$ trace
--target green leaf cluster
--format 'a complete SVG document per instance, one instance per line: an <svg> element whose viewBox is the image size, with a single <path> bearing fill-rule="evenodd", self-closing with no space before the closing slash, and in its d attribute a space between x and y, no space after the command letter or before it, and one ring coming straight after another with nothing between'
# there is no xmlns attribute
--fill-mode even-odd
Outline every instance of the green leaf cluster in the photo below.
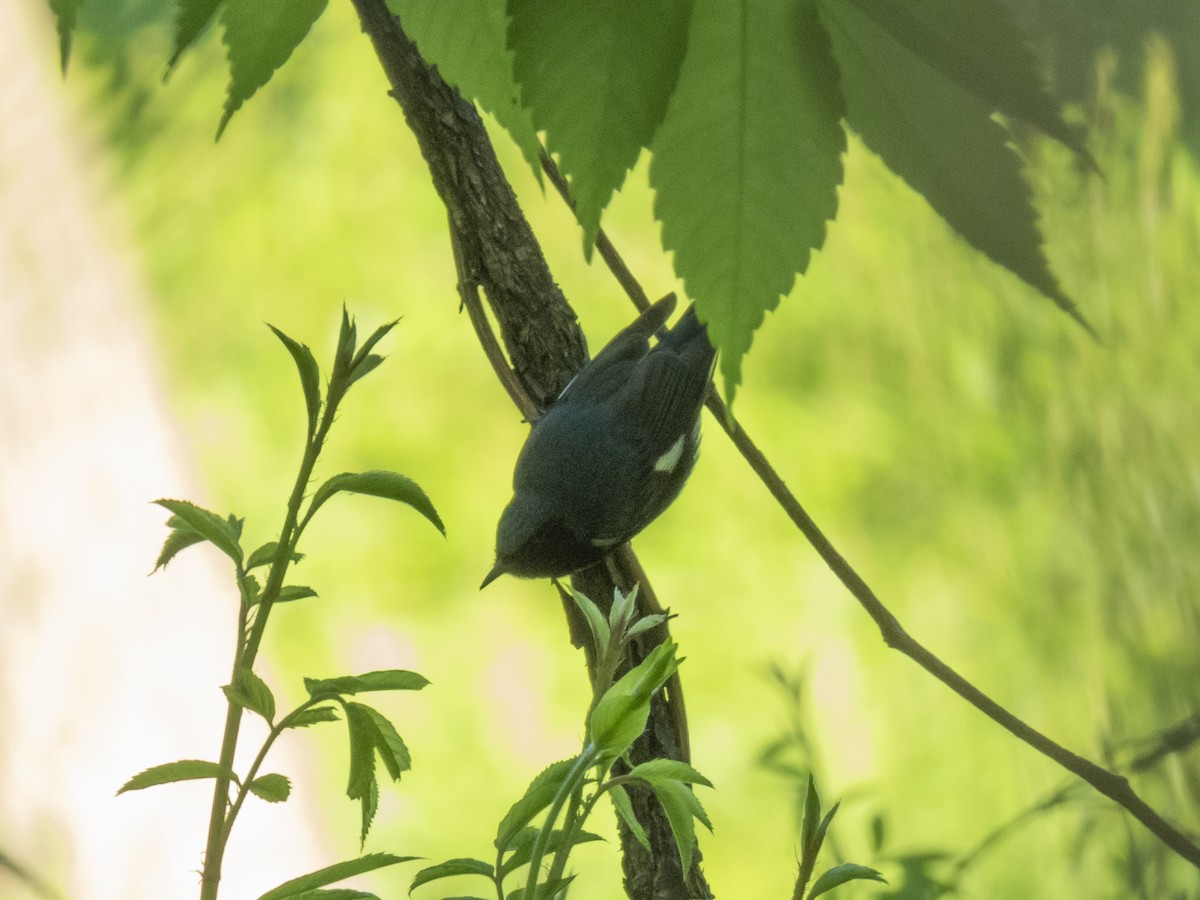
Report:
<svg viewBox="0 0 1200 900"><path fill-rule="evenodd" d="M278 539L266 542L247 556L241 544L245 521L233 515L222 517L189 501L167 499L155 501L171 513L168 535L154 569L165 567L181 550L199 543L209 542L232 561L240 600L232 680L222 688L229 706L219 761L183 760L150 768L128 780L118 793L191 779L210 778L215 781L201 900L215 900L221 861L232 826L249 795L274 804L286 801L291 794L291 780L279 773L260 773L274 742L287 730L340 720L335 705L342 707L350 746L347 796L361 803L360 840L364 845L379 802L377 758L393 782L412 766L408 748L392 722L376 708L347 698L367 692L420 690L429 683L422 675L406 670L385 670L325 679L304 679L309 698L285 715L279 717L274 693L253 667L273 605L317 596L311 587L285 584L288 569L305 558L296 548L306 526L327 501L337 493L359 493L397 501L416 510L444 534L444 525L428 497L413 480L394 472L341 473L328 479L307 499L307 488L343 398L355 383L379 366L383 358L372 350L396 323L384 324L359 345L354 321L344 310L330 377L323 394L319 367L309 348L271 326L295 363L299 375L307 419L303 455ZM373 855L322 869L280 886L264 897L371 897L363 891L322 889L324 885L407 858ZM250 767L242 776L233 769L242 710L248 710L264 719L270 730ZM252 571L265 568L264 582Z"/></svg>
<svg viewBox="0 0 1200 900"><path fill-rule="evenodd" d="M547 6L537 0L388 0L389 5L430 63L506 128L540 178L540 133L569 181L586 253L591 254L605 208L643 151L651 152L650 178L664 245L719 350L726 394L732 400L755 332L809 264L836 212L849 128L970 244L1045 295L1090 331L1088 323L1048 267L1028 186L1006 122L1024 121L1064 144L1094 169L1079 130L1067 125L1009 8L1000 0L600 0ZM231 73L217 135L241 106L289 59L326 8L327 0L178 0L170 71L212 20L219 18ZM314 428L318 379L310 353L281 335L298 362ZM81 0L53 0L65 59ZM378 363L363 359L360 375Z"/></svg>

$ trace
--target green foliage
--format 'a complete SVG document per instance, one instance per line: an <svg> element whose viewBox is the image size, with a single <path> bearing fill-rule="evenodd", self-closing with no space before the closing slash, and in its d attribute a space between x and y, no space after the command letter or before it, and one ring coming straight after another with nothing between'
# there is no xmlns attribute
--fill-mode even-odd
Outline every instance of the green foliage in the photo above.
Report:
<svg viewBox="0 0 1200 900"><path fill-rule="evenodd" d="M85 0L49 0L49 5L55 17L59 41L60 63L63 72L66 73L69 62L73 34L77 23L79 11Z"/></svg>
<svg viewBox="0 0 1200 900"><path fill-rule="evenodd" d="M329 700L342 705L350 744L348 797L361 803L360 840L364 845L380 799L374 759L378 756L393 782L412 766L408 748L391 721L375 708L345 698L363 692L420 690L429 683L422 675L406 670L381 670L353 676L304 680L310 698L278 720L274 692L252 669L273 604L317 596L311 587L283 584L290 566L304 559L296 547L305 525L329 497L341 491L368 494L412 505L443 533L441 519L424 492L412 480L393 472L342 473L326 481L313 496L303 519L299 518L307 486L341 402L349 388L379 365L383 358L371 351L396 323L385 324L358 346L355 322L343 311L334 363L324 399L319 394L319 369L309 349L271 326L298 367L308 418L303 459L287 508L279 539L261 544L244 563L240 542L245 521L233 515L223 518L188 501L172 500L155 501L172 513L168 525L171 530L155 567L163 567L182 549L207 540L233 561L240 600L234 678L223 689L230 708L219 762L187 760L154 767L130 779L118 793L187 779L214 778L216 782L201 900L216 900L222 858L230 830L246 798L252 795L272 804L288 800L292 782L280 773L258 774L275 740L285 731L339 719ZM263 896L268 898L335 897L372 897L362 891L320 890L324 885L406 859L378 854L323 869L287 883ZM242 709L256 713L265 720L270 730L249 770L241 777L232 769ZM249 570L267 567L265 587ZM228 799L230 784L237 785L236 797Z"/></svg>
<svg viewBox="0 0 1200 900"><path fill-rule="evenodd" d="M301 528L330 497L340 492L355 493L387 499L407 504L419 512L441 532L445 535L445 528L433 505L420 487L407 477L395 472L376 470L359 473L341 473L330 478L317 489L313 496L306 514L301 524Z"/></svg>
<svg viewBox="0 0 1200 900"><path fill-rule="evenodd" d="M1009 144L1008 130L991 117L996 108L989 94L981 98L968 91L992 71L961 70L954 54L938 71L928 60L944 42L907 40L912 32L902 26L899 40L888 27L908 25L908 19L872 18L857 3L821 1L821 18L829 30L838 61L848 123L883 161L929 201L931 205L968 242L1045 294L1084 326L1091 328L1051 275L1038 232L1031 191L1022 177L1020 157ZM972 47L971 36L979 34L971 16L965 13L924 23L932 27L960 26L956 39ZM986 31L995 48L988 55L1024 50L999 43L1000 36L1011 39L1016 29ZM1037 99L1039 83L1026 84L1012 71L1001 73L1025 88L1012 94ZM965 87L944 77L943 70L964 77ZM973 0L968 6L992 7L990 0ZM1016 102L1005 102L1010 109L1023 109Z"/></svg>
<svg viewBox="0 0 1200 900"><path fill-rule="evenodd" d="M635 817L625 786L632 784L653 790L667 815L685 872L689 871L696 847L694 821L698 819L711 830L711 824L689 786L694 784L712 785L690 765L670 759L651 760L634 768L625 776L609 777L612 765L645 728L651 699L677 667L674 643L663 642L614 684L613 675L628 653L632 632L663 621L660 615L636 618L636 589L626 596L617 590L606 619L591 599L573 590L570 595L588 619L594 636L593 701L581 754L552 764L537 775L499 823L494 844L497 853L494 865L474 858L460 858L426 868L417 875L411 889L448 876L473 875L489 878L497 896L519 900L560 897L574 878L564 873L573 848L600 838L582 828L599 799L606 793L643 846L650 846L644 829ZM506 890L504 881L526 866L528 870L524 889ZM540 826L530 824L542 815ZM543 873L544 859L551 861Z"/></svg>
<svg viewBox="0 0 1200 900"><path fill-rule="evenodd" d="M183 52L190 47L212 20L223 0L177 0L176 7L173 49L167 65L168 74L175 68Z"/></svg>
<svg viewBox="0 0 1200 900"><path fill-rule="evenodd" d="M376 895L360 892L347 893L333 892L315 892L326 886L351 877L412 860L417 857L403 857L385 853L373 853L326 867L288 881L260 896L257 900L299 900L304 897L319 896L330 898L337 896L371 898Z"/></svg>
<svg viewBox="0 0 1200 900"><path fill-rule="evenodd" d="M664 248L675 253L675 266L721 354L721 369L730 400L741 377L741 360L766 312L774 308L825 238L825 222L835 217L845 141L840 122L844 111L828 39L811 2L786 4L765 0L698 0L692 21L688 54L670 110L655 142L650 178L656 192L655 214L661 221Z"/></svg>
<svg viewBox="0 0 1200 900"><path fill-rule="evenodd" d="M226 778L236 781L238 776L228 767L214 762L199 760L181 760L175 762L157 765L147 769L129 779L117 792L118 794L164 784L190 780L213 778Z"/></svg>
<svg viewBox="0 0 1200 900"><path fill-rule="evenodd" d="M222 16L223 36L229 58L230 78L224 110L216 133L219 138L235 112L260 88L268 82L276 70L285 63L326 8L327 0L225 0ZM174 63L182 49L177 40L177 48L172 58Z"/></svg>
<svg viewBox="0 0 1200 900"><path fill-rule="evenodd" d="M540 130L568 176L588 258L604 211L645 147L654 150L651 178L664 245L719 350L726 397L733 399L754 334L826 241L826 223L835 218L845 144L842 119L974 247L1026 281L1091 330L1048 266L1029 189L1006 127L993 118L998 113L1039 127L1094 166L1079 132L1066 124L1010 11L997 0L940 0L915 6L895 0L656 0L652 3L618 0L560 5L552 16L535 0L463 0L441 3L387 0L429 60L507 129L537 173ZM231 76L218 138L233 115L288 59L326 7L326 0L226 0L221 14ZM220 0L180 0L169 70L214 15ZM311 430L316 422L317 369L306 347L290 344L305 388ZM64 42L74 24L73 5L58 14ZM356 378L379 363L369 355Z"/></svg>
<svg viewBox="0 0 1200 900"><path fill-rule="evenodd" d="M800 864L792 900L811 900L849 882L865 880L887 883L879 871L861 864L845 863L833 866L818 876L810 889L805 893L826 838L829 827L841 804L836 804L822 817L820 799L811 773L808 778L802 818Z"/></svg>
<svg viewBox="0 0 1200 900"><path fill-rule="evenodd" d="M546 134L547 148L558 157L561 169L568 178L584 238L585 255L590 257L600 223L601 213L644 148L648 147L666 112L683 60L693 0L604 0L556 5L552 14L541 0L509 0L508 44L514 54L514 70L524 105L531 110L535 127Z"/></svg>

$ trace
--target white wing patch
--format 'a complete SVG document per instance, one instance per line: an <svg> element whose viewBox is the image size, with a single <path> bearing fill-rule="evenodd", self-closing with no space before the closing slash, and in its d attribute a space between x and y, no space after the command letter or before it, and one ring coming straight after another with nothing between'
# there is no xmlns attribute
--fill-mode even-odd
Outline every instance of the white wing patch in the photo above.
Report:
<svg viewBox="0 0 1200 900"><path fill-rule="evenodd" d="M684 449L685 441L685 435L681 435L673 445L655 461L654 467L654 471L669 474L674 471L680 460Z"/></svg>

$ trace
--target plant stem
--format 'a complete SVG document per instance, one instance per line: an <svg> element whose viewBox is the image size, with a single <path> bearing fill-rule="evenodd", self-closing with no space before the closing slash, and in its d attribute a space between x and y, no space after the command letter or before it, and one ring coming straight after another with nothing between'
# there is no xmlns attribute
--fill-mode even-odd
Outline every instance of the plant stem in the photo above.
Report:
<svg viewBox="0 0 1200 900"><path fill-rule="evenodd" d="M317 432L307 441L297 477L291 493L274 560L248 636L246 630L249 607L243 594L231 684L240 670L253 668L273 603L278 597L299 536L297 528L300 507L344 389L336 370L331 378L324 414ZM215 782L202 872L200 900L217 900L225 849L240 802L230 808L228 776L218 776ZM243 708L232 700L228 700L219 763L226 772L233 768ZM246 575L239 568L239 586Z"/></svg>
<svg viewBox="0 0 1200 900"><path fill-rule="evenodd" d="M578 789L584 775L595 763L595 754L593 748L587 747L573 766L557 792L547 814L546 819L534 843L529 864L529 871L524 900L535 900L540 867L554 824L568 797L572 797Z"/></svg>

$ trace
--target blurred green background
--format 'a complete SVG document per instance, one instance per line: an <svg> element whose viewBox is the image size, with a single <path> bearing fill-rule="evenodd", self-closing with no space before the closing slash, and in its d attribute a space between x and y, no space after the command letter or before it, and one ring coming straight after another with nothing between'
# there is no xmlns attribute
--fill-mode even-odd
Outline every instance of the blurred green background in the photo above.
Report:
<svg viewBox="0 0 1200 900"><path fill-rule="evenodd" d="M839 217L810 270L757 336L736 413L830 537L916 637L1002 703L1067 746L1101 761L1126 764L1154 733L1200 710L1200 311L1200 169L1181 136L1180 98L1198 87L1166 39L1130 29L1133 52L1088 54L1071 116L1086 123L1104 178L1085 177L1061 148L1029 135L1023 142L1055 272L1105 340L1098 346L1043 298L971 250L853 139ZM384 704L413 750L414 771L384 793L368 849L429 857L488 856L496 822L537 770L575 752L588 693L582 656L569 646L558 600L546 584L505 579L479 594L524 427L488 368L457 302L443 209L349 4L333 4L298 53L213 144L226 78L221 45L213 33L160 85L170 40L154 3L87 6L67 84L99 134L154 292L152 329L173 405L206 489L199 503L246 516L250 535L273 538L299 452L303 409L291 363L263 321L309 343L326 364L343 302L365 328L403 317L384 349L390 359L352 394L320 471L397 468L423 485L447 523L447 540L402 508L354 497L331 504L310 530L299 578L323 596L277 612L266 650L281 700L301 696L300 678L391 666L417 669L434 682L423 694ZM833 832L844 857L881 868L892 886L846 886L839 897L900 897L906 854L946 854L929 872L949 879L955 858L1069 779L895 653L804 543L709 421L702 459L683 498L635 544L681 641L695 764L718 788L701 792L716 829L700 843L709 879L720 897L788 897L796 853L794 784L760 765L760 751L789 727L787 698L766 674L771 664L803 675L803 728L824 797L846 799ZM961 874L962 895L993 898L1197 897L1197 875L1106 802L1084 791L1001 840ZM544 194L499 132L496 144L555 273L596 349L633 314L605 269L582 262L579 234L558 198ZM357 808L344 798L345 737L334 729L305 736L320 749L280 816L313 815L324 824L330 861L355 853ZM606 229L652 294L677 287L659 245L643 161L605 218ZM1135 788L1185 830L1200 831L1200 758L1193 749L1134 776ZM611 844L577 852L579 900L619 896L619 862ZM411 870L376 879L383 896L403 896ZM479 887L444 881L417 894L432 898ZM870 837L876 816L887 822L881 851ZM208 807L178 810L200 828Z"/></svg>

